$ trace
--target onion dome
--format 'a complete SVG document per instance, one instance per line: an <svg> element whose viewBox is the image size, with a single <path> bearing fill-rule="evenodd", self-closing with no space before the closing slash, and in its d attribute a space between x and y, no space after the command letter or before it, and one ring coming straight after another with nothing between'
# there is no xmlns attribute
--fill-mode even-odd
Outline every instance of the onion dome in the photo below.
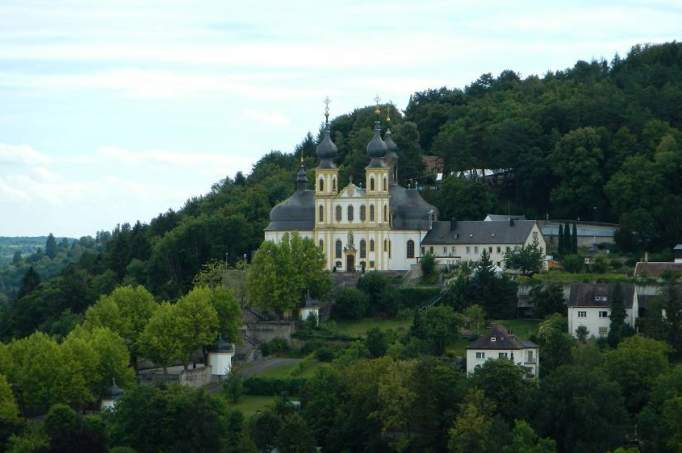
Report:
<svg viewBox="0 0 682 453"><path fill-rule="evenodd" d="M217 340L209 349L210 352L225 353L229 353L234 351L233 345L227 341L220 334Z"/></svg>
<svg viewBox="0 0 682 453"><path fill-rule="evenodd" d="M302 191L306 189L307 183L307 178L303 162L303 159L301 155L301 162L298 170L296 176L296 185L297 191Z"/></svg>
<svg viewBox="0 0 682 453"><path fill-rule="evenodd" d="M330 128L328 123L325 128L324 136L321 142L317 145L316 152L319 159L324 160L331 160L337 158L337 148L331 138Z"/></svg>
<svg viewBox="0 0 682 453"><path fill-rule="evenodd" d="M113 400L117 400L121 398L124 392L123 391L120 387L116 384L115 379L112 379L112 386L111 386L105 390L104 394L104 398L107 398Z"/></svg>
<svg viewBox="0 0 682 453"><path fill-rule="evenodd" d="M387 130L384 136L384 142L387 147L386 158L397 159L398 157L396 152L398 149L397 144L393 141L392 136L390 129Z"/></svg>
<svg viewBox="0 0 682 453"><path fill-rule="evenodd" d="M374 159L378 158L382 158L385 156L387 149L386 143L382 140L381 135L381 130L379 122L377 120L374 127L374 134L367 146L367 152L370 158Z"/></svg>

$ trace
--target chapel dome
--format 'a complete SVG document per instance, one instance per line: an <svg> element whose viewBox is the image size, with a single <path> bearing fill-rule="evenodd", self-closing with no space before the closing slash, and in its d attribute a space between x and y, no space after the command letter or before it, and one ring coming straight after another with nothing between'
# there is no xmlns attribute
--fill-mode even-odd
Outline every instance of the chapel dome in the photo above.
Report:
<svg viewBox="0 0 682 453"><path fill-rule="evenodd" d="M331 138L330 128L328 124L325 128L324 135L322 141L318 144L316 149L316 153L319 159L328 159L330 160L336 158L337 154L337 147L334 143Z"/></svg>
<svg viewBox="0 0 682 453"><path fill-rule="evenodd" d="M386 143L382 140L381 135L381 129L379 123L380 122L376 122L374 128L374 134L367 146L367 152L370 158L374 159L377 158L382 158L385 156L387 149Z"/></svg>
<svg viewBox="0 0 682 453"><path fill-rule="evenodd" d="M314 223L314 191L310 190L298 190L285 200L273 207L270 213L270 223L266 230L284 230L288 231L305 230L312 230Z"/></svg>
<svg viewBox="0 0 682 453"><path fill-rule="evenodd" d="M384 136L384 142L387 147L387 151L384 157L391 159L396 160L398 157L397 153L398 147L392 138L392 134L390 129L387 130Z"/></svg>

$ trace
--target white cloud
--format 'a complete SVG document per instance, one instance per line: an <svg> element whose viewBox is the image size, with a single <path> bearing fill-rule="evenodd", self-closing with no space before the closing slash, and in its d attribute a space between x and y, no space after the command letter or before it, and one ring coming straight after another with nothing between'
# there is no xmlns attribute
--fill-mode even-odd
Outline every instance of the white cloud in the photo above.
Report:
<svg viewBox="0 0 682 453"><path fill-rule="evenodd" d="M262 124L274 126L287 126L291 123L288 118L282 114L278 112L267 112L254 110L250 109L242 110L242 116L244 119L254 121Z"/></svg>
<svg viewBox="0 0 682 453"><path fill-rule="evenodd" d="M10 165L15 164L30 165L45 165L50 163L51 159L45 154L38 151L27 145L12 145L0 143L0 165Z"/></svg>

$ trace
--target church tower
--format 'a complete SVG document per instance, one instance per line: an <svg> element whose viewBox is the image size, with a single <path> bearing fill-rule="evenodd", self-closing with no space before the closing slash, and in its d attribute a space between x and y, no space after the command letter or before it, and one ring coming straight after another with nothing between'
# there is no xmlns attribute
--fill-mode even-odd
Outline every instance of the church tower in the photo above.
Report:
<svg viewBox="0 0 682 453"><path fill-rule="evenodd" d="M319 163L315 171L315 198L317 202L315 218L315 225L319 226L332 223L332 199L337 195L338 191L339 171L334 161L337 156L337 148L331 138L331 134L329 122L329 99L325 99L325 127L323 139L318 145L316 149L316 153L319 159Z"/></svg>

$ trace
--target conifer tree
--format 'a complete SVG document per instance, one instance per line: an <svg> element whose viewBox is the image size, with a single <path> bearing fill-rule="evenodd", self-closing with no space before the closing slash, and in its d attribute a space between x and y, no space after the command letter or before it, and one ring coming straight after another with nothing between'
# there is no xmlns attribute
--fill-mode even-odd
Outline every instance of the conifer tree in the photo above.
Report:
<svg viewBox="0 0 682 453"><path fill-rule="evenodd" d="M614 288L611 297L610 305L611 309L610 320L610 326L608 336L608 342L611 347L616 347L622 338L626 314L624 300L623 290L621 284L617 283Z"/></svg>
<svg viewBox="0 0 682 453"><path fill-rule="evenodd" d="M50 233L47 239L46 243L45 252L48 256L50 259L54 259L57 253L57 243L55 238L53 234L51 233Z"/></svg>
<svg viewBox="0 0 682 453"><path fill-rule="evenodd" d="M565 244L563 226L562 224L559 224L558 241L558 251L559 255L563 255L565 252Z"/></svg>
<svg viewBox="0 0 682 453"><path fill-rule="evenodd" d="M572 246L570 227L569 223L567 221L564 226L564 242L565 254L569 254L573 253Z"/></svg>
<svg viewBox="0 0 682 453"><path fill-rule="evenodd" d="M572 230L571 245L572 253L575 253L574 254L578 252L578 247L577 228L577 224L573 222Z"/></svg>

